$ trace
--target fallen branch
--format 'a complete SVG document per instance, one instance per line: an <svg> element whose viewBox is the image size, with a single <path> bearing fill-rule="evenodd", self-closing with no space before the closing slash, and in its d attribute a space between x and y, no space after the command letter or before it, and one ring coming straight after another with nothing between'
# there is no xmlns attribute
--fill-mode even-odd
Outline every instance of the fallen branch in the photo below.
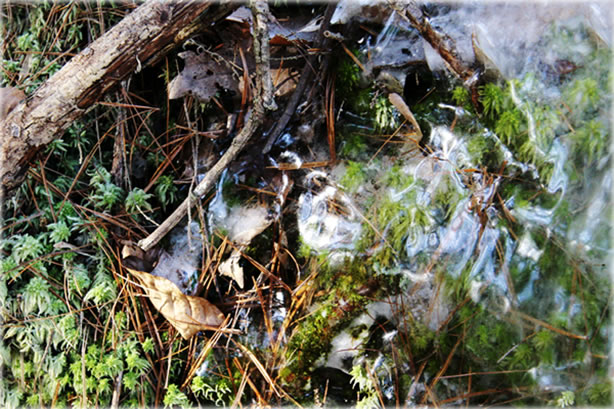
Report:
<svg viewBox="0 0 614 409"><path fill-rule="evenodd" d="M138 242L139 247L146 252L152 248L181 221L194 204L199 202L202 196L206 194L213 186L223 171L244 147L250 138L262 123L264 117L265 109L276 109L271 90L266 84L272 84L269 66L270 56L268 46L268 26L265 20L269 14L266 0L254 0L250 3L254 19L254 53L256 57L256 84L257 88L254 94L253 107L249 113L245 125L233 140L230 147L219 160L205 175L201 181L188 196L165 221L148 236L142 240Z"/></svg>
<svg viewBox="0 0 614 409"><path fill-rule="evenodd" d="M159 0L146 2L134 10L104 35L93 42L55 74L26 101L14 108L0 126L0 199L22 183L29 165L35 155L66 130L72 122L81 117L105 93L131 74L145 66L154 64L175 46L182 43L202 27L222 17L238 5L232 4L215 6L212 12L201 18L201 14L210 7L211 3L196 1L170 2Z"/></svg>

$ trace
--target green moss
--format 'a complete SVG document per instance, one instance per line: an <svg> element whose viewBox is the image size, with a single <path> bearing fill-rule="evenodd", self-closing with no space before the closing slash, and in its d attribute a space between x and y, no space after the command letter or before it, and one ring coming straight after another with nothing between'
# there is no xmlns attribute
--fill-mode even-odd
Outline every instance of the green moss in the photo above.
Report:
<svg viewBox="0 0 614 409"><path fill-rule="evenodd" d="M368 147L367 136L364 131L356 130L346 129L337 135L337 141L339 141L339 154L341 158L345 158L357 161L364 160L368 153Z"/></svg>
<svg viewBox="0 0 614 409"><path fill-rule="evenodd" d="M413 184L415 180L411 175L405 172L401 162L397 162L385 173L382 179L382 183L391 188L397 191L403 191Z"/></svg>
<svg viewBox="0 0 614 409"><path fill-rule="evenodd" d="M346 313L339 309L339 301L335 296L329 297L320 307L300 323L299 327L290 338L286 352L286 356L289 363L288 370L280 373L283 382L287 384L289 389L294 392L294 396L301 396L303 387L307 384L319 359L326 356L330 350L332 340L336 334L344 328L359 311L351 304L346 307L351 313Z"/></svg>
<svg viewBox="0 0 614 409"><path fill-rule="evenodd" d="M509 96L507 96L502 88L492 83L488 83L480 88L480 95L479 99L484 108L484 113L488 118L493 119L497 118L510 104Z"/></svg>
<svg viewBox="0 0 614 409"><path fill-rule="evenodd" d="M458 86L453 89L452 94L452 99L456 105L461 107L468 112L472 112L472 105L470 96L469 92L464 86Z"/></svg>
<svg viewBox="0 0 614 409"><path fill-rule="evenodd" d="M608 125L604 125L602 118L594 118L583 123L579 129L577 129L569 135L574 147L574 158L578 167L589 166L598 158L603 157L609 147L609 134L606 130Z"/></svg>
<svg viewBox="0 0 614 409"><path fill-rule="evenodd" d="M517 109L504 111L498 118L495 125L495 132L508 144L512 144L515 138L519 138L519 134L522 128L524 128L524 118L521 112Z"/></svg>
<svg viewBox="0 0 614 409"><path fill-rule="evenodd" d="M586 400L589 404L599 406L605 406L610 407L612 403L612 383L607 381L593 384L583 395L586 397Z"/></svg>
<svg viewBox="0 0 614 409"><path fill-rule="evenodd" d="M354 192L365 182L366 176L365 166L363 163L352 161L348 161L345 173L341 179L340 184L344 187L350 192Z"/></svg>

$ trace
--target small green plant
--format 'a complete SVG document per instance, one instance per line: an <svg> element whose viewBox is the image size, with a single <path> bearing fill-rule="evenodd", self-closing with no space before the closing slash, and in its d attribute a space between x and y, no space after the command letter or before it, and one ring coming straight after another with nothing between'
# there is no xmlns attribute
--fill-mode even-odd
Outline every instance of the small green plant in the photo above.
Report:
<svg viewBox="0 0 614 409"><path fill-rule="evenodd" d="M386 132L394 130L394 128L398 126L398 113L394 107L386 97L381 96L376 98L374 105L374 128L379 132Z"/></svg>
<svg viewBox="0 0 614 409"><path fill-rule="evenodd" d="M165 408L178 406L182 408L187 408L191 407L190 401L184 393L180 391L178 387L174 384L169 384L164 397L163 401Z"/></svg>
<svg viewBox="0 0 614 409"><path fill-rule="evenodd" d="M93 194L89 195L89 201L96 207L108 211L122 199L123 193L122 189L111 182L111 175L107 170L102 167L98 167L90 173L91 178L89 184L95 189Z"/></svg>
<svg viewBox="0 0 614 409"><path fill-rule="evenodd" d="M42 255L45 249L44 241L44 236L36 238L28 234L15 236L9 241L13 244L12 251L12 257L17 263L21 263L22 261L34 259Z"/></svg>
<svg viewBox="0 0 614 409"><path fill-rule="evenodd" d="M57 221L59 222L49 224L47 227L50 232L49 237L53 243L57 243L62 242L68 240L71 234L71 230L68 226L64 220Z"/></svg>
<svg viewBox="0 0 614 409"><path fill-rule="evenodd" d="M163 209L166 209L166 206L173 203L177 200L177 194L178 190L174 183L172 176L168 175L163 175L158 178L155 187L155 194Z"/></svg>
<svg viewBox="0 0 614 409"><path fill-rule="evenodd" d="M367 371L362 365L354 365L349 373L352 377L351 384L359 387L359 398L356 404L356 408L361 409L368 409L381 407L380 405L376 390L372 379L368 376Z"/></svg>
<svg viewBox="0 0 614 409"><path fill-rule="evenodd" d="M151 210L152 208L148 201L153 195L147 193L143 190L139 188L136 188L131 191L128 194L125 201L126 205L127 212L143 212L143 209Z"/></svg>
<svg viewBox="0 0 614 409"><path fill-rule="evenodd" d="M221 406L225 407L227 402L229 402L233 392L225 379L218 380L215 384L215 386L211 386L202 376L197 376L192 379L191 389L197 398L203 398L208 401L214 402L216 406Z"/></svg>
<svg viewBox="0 0 614 409"><path fill-rule="evenodd" d="M556 406L560 408L564 408L566 407L573 406L575 402L575 395L573 391L563 391L560 395L556 400Z"/></svg>

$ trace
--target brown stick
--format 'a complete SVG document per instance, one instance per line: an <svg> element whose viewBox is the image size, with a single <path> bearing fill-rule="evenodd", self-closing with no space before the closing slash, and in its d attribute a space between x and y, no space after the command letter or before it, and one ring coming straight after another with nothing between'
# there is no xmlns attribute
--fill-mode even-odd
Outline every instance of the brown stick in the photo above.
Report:
<svg viewBox="0 0 614 409"><path fill-rule="evenodd" d="M254 38L254 54L258 56L256 60L257 88L254 97L254 105L243 128L233 140L230 147L219 160L206 174L193 191L164 222L149 235L137 244L146 252L154 246L181 221L191 207L201 199L213 186L223 171L244 147L252 135L261 124L264 117L265 108L264 104L266 100L269 109L277 109L271 93L266 84L271 84L269 65L270 58L268 46L268 26L264 20L268 14L268 7L265 0L255 0L253 6L254 28L253 32Z"/></svg>
<svg viewBox="0 0 614 409"><path fill-rule="evenodd" d="M37 153L65 131L73 121L82 116L100 97L123 79L144 66L154 64L176 45L180 44L204 25L209 24L232 10L237 4L229 4L212 7L210 3L194 0L175 2L152 0L141 5L105 34L92 43L55 74L26 101L15 108L0 125L0 202L4 195L20 185L32 159ZM201 14L211 7L211 11L201 18Z"/></svg>
<svg viewBox="0 0 614 409"><path fill-rule="evenodd" d="M474 69L462 62L458 56L452 39L435 31L414 0L407 3L388 0L392 7L404 18L409 21L412 26L417 29L420 34L441 56L450 70L464 81L471 81L475 73Z"/></svg>
<svg viewBox="0 0 614 409"><path fill-rule="evenodd" d="M263 153L268 153L271 149L275 141L283 131L291 118L295 112L301 97L302 97L304 90L312 76L317 55L310 56L301 73L299 81L292 96L286 106L286 108L277 123L274 129L270 132L269 137L263 149ZM331 3L327 6L321 26L318 32L318 36L319 42L316 48L320 48L324 43L325 38L322 33L327 30L333 13L336 7L335 3Z"/></svg>

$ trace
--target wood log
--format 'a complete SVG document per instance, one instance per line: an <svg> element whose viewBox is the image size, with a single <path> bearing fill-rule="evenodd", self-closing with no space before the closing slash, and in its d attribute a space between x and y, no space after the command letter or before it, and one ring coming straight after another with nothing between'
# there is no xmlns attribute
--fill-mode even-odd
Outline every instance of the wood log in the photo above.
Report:
<svg viewBox="0 0 614 409"><path fill-rule="evenodd" d="M0 125L0 200L23 182L28 166L37 153L65 131L73 121L79 118L107 92L132 73L157 62L168 52L204 27L225 16L238 6L234 3L216 4L196 0L178 1L151 0L142 4L106 33L73 58L38 89L31 97L14 108Z"/></svg>

